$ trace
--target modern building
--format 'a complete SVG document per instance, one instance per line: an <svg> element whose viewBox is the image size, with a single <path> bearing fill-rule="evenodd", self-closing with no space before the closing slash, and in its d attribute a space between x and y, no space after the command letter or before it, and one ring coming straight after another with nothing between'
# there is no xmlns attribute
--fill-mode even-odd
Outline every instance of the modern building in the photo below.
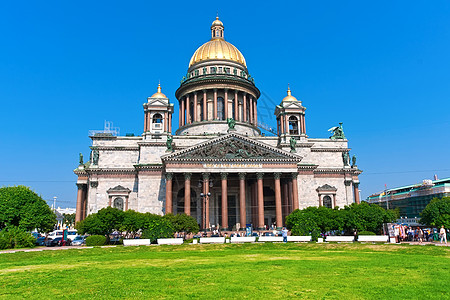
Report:
<svg viewBox="0 0 450 300"><path fill-rule="evenodd" d="M398 208L400 211L400 215L405 222L406 223L415 223L411 220L405 220L408 219L420 219L420 214L433 198L441 198L450 196L450 178L445 179L437 180L423 180L423 182L419 184L409 185L391 189L387 189L384 191L370 196L365 200L368 202L377 204L385 208L393 209Z"/></svg>
<svg viewBox="0 0 450 300"><path fill-rule="evenodd" d="M279 227L284 223L285 217L295 209L316 206L341 207L359 201L358 176L361 172L356 165L356 158L350 163L348 143L341 125L333 128L333 136L325 139L311 138L307 135L305 113L306 109L288 87L287 96L274 108L277 125L276 136L266 136L261 133L258 112L260 92L249 72L244 56L236 47L225 40L223 23L217 18L211 25L211 39L197 49L190 60L187 72L175 93L176 103L171 102L158 84L157 92L144 103L143 133L139 136L117 136L111 133L97 133L92 135L91 158L86 164L82 160L74 172L78 176L77 221L108 206L158 214L173 213L185 213L196 218L203 229L218 226L227 229L238 229L250 224L256 229L275 224ZM172 133L175 126L171 117L176 105L180 112L177 129Z"/></svg>

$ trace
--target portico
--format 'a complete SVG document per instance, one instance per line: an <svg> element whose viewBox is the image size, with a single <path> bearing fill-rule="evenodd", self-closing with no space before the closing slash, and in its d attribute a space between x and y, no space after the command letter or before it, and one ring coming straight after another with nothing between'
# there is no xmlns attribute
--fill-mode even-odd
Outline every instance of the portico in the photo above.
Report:
<svg viewBox="0 0 450 300"><path fill-rule="evenodd" d="M220 226L221 229L240 229L245 228L247 224L252 224L253 228L262 229L274 224L278 227L283 226L283 217L298 207L298 192L296 175L298 174L297 163L301 160L299 156L274 148L262 145L248 138L233 133L164 157L166 177L166 213L179 213L183 212L196 218L203 228L208 228ZM201 199L200 194L208 195L206 199Z"/></svg>

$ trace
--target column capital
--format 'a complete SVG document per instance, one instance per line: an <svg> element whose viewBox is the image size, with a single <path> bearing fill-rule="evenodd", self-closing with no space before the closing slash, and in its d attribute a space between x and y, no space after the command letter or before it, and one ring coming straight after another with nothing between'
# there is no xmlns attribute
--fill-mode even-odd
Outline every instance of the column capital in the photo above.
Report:
<svg viewBox="0 0 450 300"><path fill-rule="evenodd" d="M186 180L190 180L192 175L192 173L186 172L188 173L184 173L185 179Z"/></svg>
<svg viewBox="0 0 450 300"><path fill-rule="evenodd" d="M209 180L210 176L210 173L202 173L203 179L204 180Z"/></svg>
<svg viewBox="0 0 450 300"><path fill-rule="evenodd" d="M228 173L226 172L221 172L220 174L221 176L222 181L223 179L227 179Z"/></svg>
<svg viewBox="0 0 450 300"><path fill-rule="evenodd" d="M281 175L281 173L277 172L274 173L274 178L276 179L280 179Z"/></svg>
<svg viewBox="0 0 450 300"><path fill-rule="evenodd" d="M166 180L172 180L173 178L173 173L170 172L165 174Z"/></svg>
<svg viewBox="0 0 450 300"><path fill-rule="evenodd" d="M263 179L264 173L257 173L256 176L257 174L257 179Z"/></svg>
<svg viewBox="0 0 450 300"><path fill-rule="evenodd" d="M76 185L78 189L82 189L85 185L88 185L85 183L76 183Z"/></svg>
<svg viewBox="0 0 450 300"><path fill-rule="evenodd" d="M241 172L239 173L237 174L239 174L239 178L242 180L245 179L247 173Z"/></svg>
<svg viewBox="0 0 450 300"><path fill-rule="evenodd" d="M358 188L360 183L358 182L353 182L354 187Z"/></svg>
<svg viewBox="0 0 450 300"><path fill-rule="evenodd" d="M298 172L294 172L292 173L291 174L291 178L293 179L297 179L298 176Z"/></svg>

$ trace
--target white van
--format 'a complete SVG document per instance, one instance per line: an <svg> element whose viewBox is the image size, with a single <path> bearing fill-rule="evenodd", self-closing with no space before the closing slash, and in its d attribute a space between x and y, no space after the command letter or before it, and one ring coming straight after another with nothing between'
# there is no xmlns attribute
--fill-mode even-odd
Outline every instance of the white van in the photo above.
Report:
<svg viewBox="0 0 450 300"><path fill-rule="evenodd" d="M56 230L54 231L49 233L48 236L49 238L54 239L57 237L62 237L63 233L63 230Z"/></svg>
<svg viewBox="0 0 450 300"><path fill-rule="evenodd" d="M76 229L72 230L68 230L67 234L67 238L71 240L72 241L78 236L79 236Z"/></svg>

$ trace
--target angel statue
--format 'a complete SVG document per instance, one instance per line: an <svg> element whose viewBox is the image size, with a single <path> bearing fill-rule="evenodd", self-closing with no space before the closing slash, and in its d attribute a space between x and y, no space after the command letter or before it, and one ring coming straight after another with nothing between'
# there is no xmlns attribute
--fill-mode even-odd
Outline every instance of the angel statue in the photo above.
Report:
<svg viewBox="0 0 450 300"><path fill-rule="evenodd" d="M356 155L353 155L352 158L352 167L355 167L356 165Z"/></svg>
<svg viewBox="0 0 450 300"><path fill-rule="evenodd" d="M290 152L293 153L297 152L296 151L296 145L297 143L296 138L295 140L292 136L290 139L290 150L291 148Z"/></svg>
<svg viewBox="0 0 450 300"><path fill-rule="evenodd" d="M333 127L329 129L328 130L328 131L333 133L333 135L329 138L333 140L338 139L345 139L345 137L342 125L344 123L340 122L339 125L340 126Z"/></svg>
<svg viewBox="0 0 450 300"><path fill-rule="evenodd" d="M83 160L83 156L82 153L79 153L79 165L83 165L84 164Z"/></svg>
<svg viewBox="0 0 450 300"><path fill-rule="evenodd" d="M172 146L173 139L172 135L168 135L167 138L166 144L167 150L165 151L169 152L173 152L173 144Z"/></svg>
<svg viewBox="0 0 450 300"><path fill-rule="evenodd" d="M227 118L228 129L231 130L235 130L236 121L232 118Z"/></svg>

